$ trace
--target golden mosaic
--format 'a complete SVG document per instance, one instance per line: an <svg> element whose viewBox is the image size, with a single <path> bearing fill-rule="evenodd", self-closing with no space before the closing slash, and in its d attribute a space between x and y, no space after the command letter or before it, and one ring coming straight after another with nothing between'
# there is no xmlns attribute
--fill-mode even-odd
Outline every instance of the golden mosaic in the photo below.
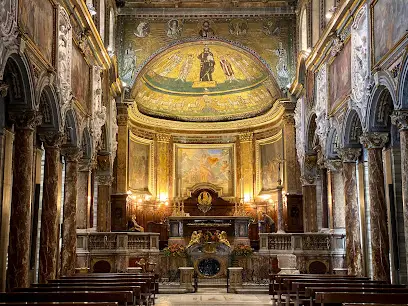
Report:
<svg viewBox="0 0 408 306"><path fill-rule="evenodd" d="M210 40L202 40L178 44L155 56L139 73L132 91L139 111L147 115L184 121L194 121L198 122L235 120L245 118L253 117L268 111L279 97L280 93L279 89L269 70L257 57L245 50L225 42Z"/></svg>

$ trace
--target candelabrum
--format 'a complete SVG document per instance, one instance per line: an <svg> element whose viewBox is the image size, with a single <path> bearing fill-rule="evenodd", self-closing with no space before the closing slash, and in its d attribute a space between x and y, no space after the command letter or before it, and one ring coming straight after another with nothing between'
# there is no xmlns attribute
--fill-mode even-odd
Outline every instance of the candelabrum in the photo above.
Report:
<svg viewBox="0 0 408 306"><path fill-rule="evenodd" d="M181 198L176 197L173 199L172 212L171 216L184 216L186 215L184 209L184 200L180 197Z"/></svg>

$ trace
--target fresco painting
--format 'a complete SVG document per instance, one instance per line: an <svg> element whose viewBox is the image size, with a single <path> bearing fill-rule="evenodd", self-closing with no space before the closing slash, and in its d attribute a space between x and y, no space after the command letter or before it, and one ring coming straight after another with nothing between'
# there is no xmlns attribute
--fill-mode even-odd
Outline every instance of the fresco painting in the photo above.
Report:
<svg viewBox="0 0 408 306"><path fill-rule="evenodd" d="M261 184L261 190L268 190L276 188L278 184L277 183L279 176L279 161L283 155L283 151L282 140L280 140L270 143L260 145ZM283 167L281 163L280 169L281 177Z"/></svg>
<svg viewBox="0 0 408 306"><path fill-rule="evenodd" d="M184 194L186 188L189 188L199 183L210 183L222 188L223 188L223 195L233 195L233 180L234 176L233 159L233 147L207 148L191 148L177 147L177 163L176 174L177 178L181 178L180 187Z"/></svg>
<svg viewBox="0 0 408 306"><path fill-rule="evenodd" d="M351 92L351 43L349 40L331 64L329 70L330 70L329 91L329 102L331 112L337 106L339 102L343 101L346 96Z"/></svg>
<svg viewBox="0 0 408 306"><path fill-rule="evenodd" d="M53 31L54 25L54 8L52 3L48 0L19 0L19 19L20 25L28 35L36 44L42 53L50 63L53 63L53 51L52 45L53 41L49 38L54 35Z"/></svg>
<svg viewBox="0 0 408 306"><path fill-rule="evenodd" d="M75 98L85 107L90 109L91 105L91 101L89 92L90 82L90 69L84 58L78 48L73 47L72 54L73 59L72 60L72 76L71 80L72 84L72 91Z"/></svg>
<svg viewBox="0 0 408 306"><path fill-rule="evenodd" d="M131 139L129 141L129 189L137 191L148 191L149 187L149 166L150 148L150 144L139 143Z"/></svg>
<svg viewBox="0 0 408 306"><path fill-rule="evenodd" d="M375 63L378 63L403 37L407 35L408 6L406 0L380 0L375 2L372 12L373 28L374 54L373 58Z"/></svg>

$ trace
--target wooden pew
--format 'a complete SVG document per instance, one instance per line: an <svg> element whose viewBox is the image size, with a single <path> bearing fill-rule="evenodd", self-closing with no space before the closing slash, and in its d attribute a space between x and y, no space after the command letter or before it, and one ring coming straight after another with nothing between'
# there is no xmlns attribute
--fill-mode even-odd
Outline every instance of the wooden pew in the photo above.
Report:
<svg viewBox="0 0 408 306"><path fill-rule="evenodd" d="M381 282L379 283L375 281L365 282L360 283L350 282L345 282L320 282L319 283L313 282L292 282L292 289L296 294L295 305L299 305L303 301L310 302L310 297L306 295L306 288L308 287L323 288L332 287L339 288L337 287L358 288L374 288L372 289L379 288L406 288L406 285L398 285L386 284Z"/></svg>
<svg viewBox="0 0 408 306"><path fill-rule="evenodd" d="M331 292L363 293L393 293L391 294L398 293L404 293L408 294L408 288L378 288L356 287L327 287L323 288L319 287L307 287L305 292L305 296L309 299L310 306L314 306L315 295L316 297L317 292L328 292L333 293Z"/></svg>
<svg viewBox="0 0 408 306"><path fill-rule="evenodd" d="M329 304L333 306L336 305L342 305L342 303L372 303L389 304L393 304L406 303L408 300L408 293L394 293L391 295L388 293L383 293L361 292L360 293L354 292L317 292L315 302L322 305Z"/></svg>
<svg viewBox="0 0 408 306"><path fill-rule="evenodd" d="M52 286L50 285L42 287L18 288L14 288L12 292L62 292L83 291L87 291L91 292L96 291L96 292L105 291L132 291L134 299L133 304L136 305L142 305L143 301L141 293L141 286L104 286L94 287L86 285L82 286L67 286L69 287Z"/></svg>
<svg viewBox="0 0 408 306"><path fill-rule="evenodd" d="M59 292L22 292L0 293L0 301L9 303L14 302L51 302L49 301L58 302L115 302L120 305L127 306L133 305L133 291L102 291L98 292L78 291L73 292L67 292L63 293Z"/></svg>
<svg viewBox="0 0 408 306"><path fill-rule="evenodd" d="M0 306L118 306L118 303L114 302L31 302L14 302L10 303L6 302L0 302Z"/></svg>

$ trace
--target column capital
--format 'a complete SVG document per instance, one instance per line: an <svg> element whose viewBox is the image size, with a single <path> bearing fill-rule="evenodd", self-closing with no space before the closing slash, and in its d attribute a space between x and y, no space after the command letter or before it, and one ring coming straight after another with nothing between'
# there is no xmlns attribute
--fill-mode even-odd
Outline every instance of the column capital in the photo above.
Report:
<svg viewBox="0 0 408 306"><path fill-rule="evenodd" d="M313 175L304 175L300 177L300 179L302 186L312 186L316 185L316 181L317 177Z"/></svg>
<svg viewBox="0 0 408 306"><path fill-rule="evenodd" d="M362 149L360 148L343 148L338 151L343 163L354 163L357 161L361 154Z"/></svg>
<svg viewBox="0 0 408 306"><path fill-rule="evenodd" d="M9 120L14 124L16 129L29 129L34 130L37 126L41 124L42 120L42 116L41 113L33 110L29 110L23 111L19 110L21 111L10 111L9 114Z"/></svg>
<svg viewBox="0 0 408 306"><path fill-rule="evenodd" d="M117 109L117 123L120 127L121 126L127 125L128 119L129 118L128 111L128 105L123 103L121 103L116 105Z"/></svg>
<svg viewBox="0 0 408 306"><path fill-rule="evenodd" d="M240 134L239 135L239 141L242 142L248 142L252 141L253 137L253 132L248 132Z"/></svg>
<svg viewBox="0 0 408 306"><path fill-rule="evenodd" d="M108 175L97 175L96 178L98 185L106 185L111 186L111 185L113 181L113 176L110 174L106 174Z"/></svg>
<svg viewBox="0 0 408 306"><path fill-rule="evenodd" d="M171 138L171 135L169 134L156 134L156 138L158 142L167 143L169 143Z"/></svg>
<svg viewBox="0 0 408 306"><path fill-rule="evenodd" d="M4 98L5 97L6 97L8 92L9 86L8 84L1 82L0 83L0 96Z"/></svg>
<svg viewBox="0 0 408 306"><path fill-rule="evenodd" d="M392 124L396 125L400 131L404 130L408 130L408 110L394 110L391 116L391 120Z"/></svg>
<svg viewBox="0 0 408 306"><path fill-rule="evenodd" d="M374 132L370 133L365 133L361 136L360 137L360 141L366 149L382 149L388 141L389 137L387 132Z"/></svg>
<svg viewBox="0 0 408 306"><path fill-rule="evenodd" d="M293 125L294 127L295 123L294 114L293 112L285 112L282 117L282 120L284 124L289 125Z"/></svg>
<svg viewBox="0 0 408 306"><path fill-rule="evenodd" d="M329 159L325 161L325 165L328 170L332 172L336 172L342 170L342 161L339 159Z"/></svg>
<svg viewBox="0 0 408 306"><path fill-rule="evenodd" d="M67 147L63 147L61 153L65 158L68 162L78 162L81 157L82 157L83 153L83 152L80 148L73 146L69 146Z"/></svg>
<svg viewBox="0 0 408 306"><path fill-rule="evenodd" d="M63 134L65 133L52 131L49 131L45 132L39 133L39 137L40 139L43 143L45 148L59 148L65 140L67 135Z"/></svg>

